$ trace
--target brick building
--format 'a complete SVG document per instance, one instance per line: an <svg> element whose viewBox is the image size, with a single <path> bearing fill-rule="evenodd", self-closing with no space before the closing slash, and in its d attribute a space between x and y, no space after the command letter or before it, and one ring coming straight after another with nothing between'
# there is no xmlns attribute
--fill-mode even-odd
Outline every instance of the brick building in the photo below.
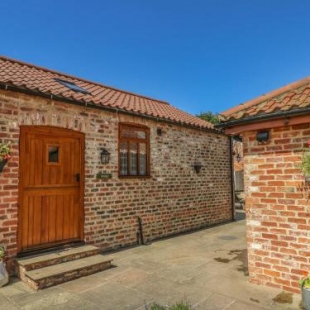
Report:
<svg viewBox="0 0 310 310"><path fill-rule="evenodd" d="M247 229L247 242L249 265L249 271L251 282L281 288L286 291L299 292L298 281L306 272L310 272L310 215L309 184L303 175L300 167L304 150L309 147L307 143L310 137L310 78L306 78L228 110L223 113L221 126L228 135L242 135L245 178Z"/></svg>
<svg viewBox="0 0 310 310"><path fill-rule="evenodd" d="M233 220L232 208L230 138L212 127L209 123L181 111L164 102L116 89L0 56L0 143L11 142L11 156L0 176L0 243L6 247L11 269L13 260L18 255L25 255L62 246L84 243L96 245L104 250L114 249L142 242L142 232L144 242ZM199 173L194 170L195 163L202 166Z"/></svg>

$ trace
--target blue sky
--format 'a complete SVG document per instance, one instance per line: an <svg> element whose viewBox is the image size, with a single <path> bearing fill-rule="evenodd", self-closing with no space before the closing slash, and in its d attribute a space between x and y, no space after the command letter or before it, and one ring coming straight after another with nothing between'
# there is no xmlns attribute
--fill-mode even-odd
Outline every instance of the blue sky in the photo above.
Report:
<svg viewBox="0 0 310 310"><path fill-rule="evenodd" d="M207 111L220 112L272 90L310 75L310 0L133 0L11 0L0 2L0 54L6 56L35 64L132 92L164 100L177 107L193 114Z"/></svg>

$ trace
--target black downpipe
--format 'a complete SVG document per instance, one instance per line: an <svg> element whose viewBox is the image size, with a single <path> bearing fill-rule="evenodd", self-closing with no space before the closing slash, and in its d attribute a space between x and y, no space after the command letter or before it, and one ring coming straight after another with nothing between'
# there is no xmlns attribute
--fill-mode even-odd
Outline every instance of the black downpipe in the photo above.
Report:
<svg viewBox="0 0 310 310"><path fill-rule="evenodd" d="M139 245L140 243L140 234L138 230L136 233L137 244Z"/></svg>
<svg viewBox="0 0 310 310"><path fill-rule="evenodd" d="M229 158L230 162L231 180L231 193L232 211L232 219L234 222L235 218L235 194L234 177L234 167L233 150L233 137L231 136L229 137L230 147L230 154Z"/></svg>
<svg viewBox="0 0 310 310"><path fill-rule="evenodd" d="M144 245L145 243L144 244L143 230L142 221L141 217L137 217L139 230L137 233L137 238L138 244Z"/></svg>

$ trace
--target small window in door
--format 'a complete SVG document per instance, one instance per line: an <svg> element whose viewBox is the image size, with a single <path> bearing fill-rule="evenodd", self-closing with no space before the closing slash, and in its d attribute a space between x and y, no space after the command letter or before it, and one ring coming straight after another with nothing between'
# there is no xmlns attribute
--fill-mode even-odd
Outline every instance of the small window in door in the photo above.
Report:
<svg viewBox="0 0 310 310"><path fill-rule="evenodd" d="M59 146L48 146L48 163L59 163Z"/></svg>

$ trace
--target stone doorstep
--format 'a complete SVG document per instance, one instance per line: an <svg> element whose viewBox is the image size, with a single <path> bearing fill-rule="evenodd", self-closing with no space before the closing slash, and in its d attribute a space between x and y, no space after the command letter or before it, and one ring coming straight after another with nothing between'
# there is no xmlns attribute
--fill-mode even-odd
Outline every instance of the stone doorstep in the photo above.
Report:
<svg viewBox="0 0 310 310"><path fill-rule="evenodd" d="M111 267L112 259L107 259L107 257L99 254L92 256L83 258L76 260L50 266L25 272L24 277L24 281L27 282L30 287L36 290L45 288L62 283L98 272L102 271Z"/></svg>
<svg viewBox="0 0 310 310"><path fill-rule="evenodd" d="M42 254L25 258L16 259L19 267L19 272L21 273L32 270L36 269L50 266L70 261L99 254L100 253L100 249L94 246L90 245L83 245L85 246L73 247L67 249L51 252L46 254Z"/></svg>

